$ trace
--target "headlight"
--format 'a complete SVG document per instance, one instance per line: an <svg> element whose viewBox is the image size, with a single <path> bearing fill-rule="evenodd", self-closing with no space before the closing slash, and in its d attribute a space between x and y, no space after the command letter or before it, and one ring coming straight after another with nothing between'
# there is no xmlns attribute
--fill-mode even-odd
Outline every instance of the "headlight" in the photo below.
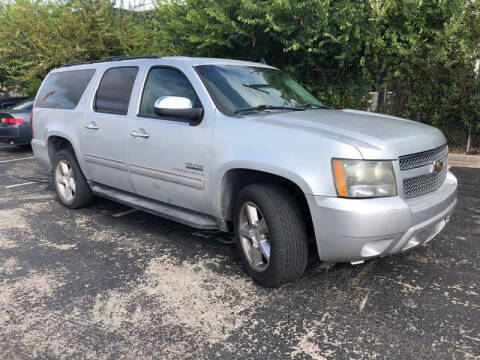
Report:
<svg viewBox="0 0 480 360"><path fill-rule="evenodd" d="M392 161L347 160L345 159L333 159L332 163L335 186L339 197L360 198L380 197L393 196L397 195L397 191Z"/></svg>

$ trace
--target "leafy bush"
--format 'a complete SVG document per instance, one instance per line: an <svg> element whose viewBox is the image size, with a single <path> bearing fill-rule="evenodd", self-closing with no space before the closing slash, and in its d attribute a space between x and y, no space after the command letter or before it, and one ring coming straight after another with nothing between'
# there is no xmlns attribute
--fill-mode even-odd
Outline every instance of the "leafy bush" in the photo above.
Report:
<svg viewBox="0 0 480 360"><path fill-rule="evenodd" d="M8 86L14 86L33 95L47 72L66 62L97 59L113 55L132 55L151 51L160 52L163 46L151 29L135 18L135 13L115 9L111 0L70 0L66 1L54 0L41 1L37 0L18 0L11 3L0 3L0 31L3 40L0 44L0 82Z"/></svg>
<svg viewBox="0 0 480 360"><path fill-rule="evenodd" d="M261 58L293 74L322 100L337 107L366 108L370 91L380 92L380 106L378 110L441 126L451 122L468 127L479 126L479 105L475 95L479 87L473 71L475 61L480 57L480 2L473 0L334 0L222 0L181 0L158 6L155 15L166 20L162 26L172 39L177 53L198 56L229 57L257 61Z"/></svg>

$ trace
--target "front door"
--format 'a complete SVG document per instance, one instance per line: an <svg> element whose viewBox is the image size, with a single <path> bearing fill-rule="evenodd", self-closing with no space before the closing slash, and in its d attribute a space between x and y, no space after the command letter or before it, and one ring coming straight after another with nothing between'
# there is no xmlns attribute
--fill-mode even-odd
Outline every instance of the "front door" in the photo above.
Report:
<svg viewBox="0 0 480 360"><path fill-rule="evenodd" d="M127 146L128 124L127 114L132 90L138 71L138 67L114 67L105 71L98 87L93 106L93 110L85 114L84 125L84 154L90 180L126 191L133 191L127 169Z"/></svg>
<svg viewBox="0 0 480 360"><path fill-rule="evenodd" d="M157 99L163 96L177 96L189 98L196 108L202 106L194 89L183 73L176 69L169 67L152 67L148 73L140 103L139 115L130 118L128 141L128 164L134 189L137 194L188 209L207 213L209 201L206 196L205 185L209 181L206 170L210 165L213 125L208 123L213 121L213 114L205 113L202 122L195 126L191 126L188 121L176 118L161 118L154 113L154 104Z"/></svg>

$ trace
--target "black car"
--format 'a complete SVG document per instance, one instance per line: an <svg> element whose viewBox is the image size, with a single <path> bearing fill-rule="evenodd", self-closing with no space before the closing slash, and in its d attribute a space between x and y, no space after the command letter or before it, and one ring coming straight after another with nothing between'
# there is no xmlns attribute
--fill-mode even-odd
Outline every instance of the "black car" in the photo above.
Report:
<svg viewBox="0 0 480 360"><path fill-rule="evenodd" d="M0 110L0 141L16 145L29 145L32 139L30 130L31 112L34 103L33 99L28 99L9 108Z"/></svg>

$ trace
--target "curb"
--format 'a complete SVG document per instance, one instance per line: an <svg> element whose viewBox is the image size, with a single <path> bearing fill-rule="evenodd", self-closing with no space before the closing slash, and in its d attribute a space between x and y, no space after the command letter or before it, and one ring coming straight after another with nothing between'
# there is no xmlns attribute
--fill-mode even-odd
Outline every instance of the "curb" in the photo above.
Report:
<svg viewBox="0 0 480 360"><path fill-rule="evenodd" d="M461 167L480 168L480 156L475 155L455 154L449 153L448 156L448 161L449 165L459 167Z"/></svg>

